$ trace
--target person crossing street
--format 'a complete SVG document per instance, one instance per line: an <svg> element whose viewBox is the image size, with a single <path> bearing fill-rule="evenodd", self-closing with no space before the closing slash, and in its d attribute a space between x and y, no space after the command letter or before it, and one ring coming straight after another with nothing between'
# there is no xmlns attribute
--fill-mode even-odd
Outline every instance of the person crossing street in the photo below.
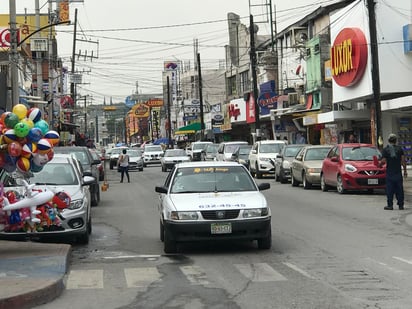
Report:
<svg viewBox="0 0 412 309"><path fill-rule="evenodd" d="M122 153L119 157L118 162L118 168L121 174L121 178L120 183L123 183L124 175L126 174L128 182L130 183L130 179L128 170L129 168L129 157L127 154L127 150L123 148Z"/></svg>

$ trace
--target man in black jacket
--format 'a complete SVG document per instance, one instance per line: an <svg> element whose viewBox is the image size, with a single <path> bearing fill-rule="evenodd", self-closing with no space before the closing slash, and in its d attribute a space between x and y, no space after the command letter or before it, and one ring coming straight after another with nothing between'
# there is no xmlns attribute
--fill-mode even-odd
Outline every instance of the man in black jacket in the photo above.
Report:
<svg viewBox="0 0 412 309"><path fill-rule="evenodd" d="M386 184L387 206L384 207L385 210L393 210L393 198L395 194L398 206L400 210L404 209L404 198L403 181L403 177L407 177L406 163L403 149L398 145L396 145L397 141L397 136L394 134L390 134L388 138L389 144L383 149L382 153L382 157L381 164L386 163ZM402 178L402 166L404 172Z"/></svg>

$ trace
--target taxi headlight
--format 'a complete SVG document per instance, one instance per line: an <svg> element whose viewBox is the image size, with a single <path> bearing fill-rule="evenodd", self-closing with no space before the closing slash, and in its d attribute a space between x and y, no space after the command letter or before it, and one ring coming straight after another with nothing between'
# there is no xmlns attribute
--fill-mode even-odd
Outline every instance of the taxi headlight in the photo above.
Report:
<svg viewBox="0 0 412 309"><path fill-rule="evenodd" d="M69 207L67 208L72 210L81 208L83 204L83 200L77 199L79 200L72 200Z"/></svg>
<svg viewBox="0 0 412 309"><path fill-rule="evenodd" d="M172 211L171 214L171 219L174 220L198 220L198 213L193 211L184 211L178 212L176 211Z"/></svg>
<svg viewBox="0 0 412 309"><path fill-rule="evenodd" d="M269 162L270 160L270 158L266 158L262 157L263 158L259 158L260 161Z"/></svg>
<svg viewBox="0 0 412 309"><path fill-rule="evenodd" d="M283 168L285 169L289 169L290 167L290 162L286 160L282 162Z"/></svg>
<svg viewBox="0 0 412 309"><path fill-rule="evenodd" d="M267 216L268 214L268 208L260 208L256 209L245 209L243 212L243 217L246 218L251 218L256 217Z"/></svg>

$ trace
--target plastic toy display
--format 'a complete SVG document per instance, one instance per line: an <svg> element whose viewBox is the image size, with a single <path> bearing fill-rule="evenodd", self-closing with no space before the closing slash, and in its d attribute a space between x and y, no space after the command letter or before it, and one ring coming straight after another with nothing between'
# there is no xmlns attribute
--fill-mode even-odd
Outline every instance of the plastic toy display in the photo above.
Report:
<svg viewBox="0 0 412 309"><path fill-rule="evenodd" d="M0 167L9 173L16 172L21 175L24 194L14 191L5 191L2 184L0 184L0 230L9 231L40 231L53 229L59 227L59 212L70 205L70 197L65 193L48 190L34 190L34 184L29 184L25 179L29 178L31 174L41 171L44 165L52 159L54 154L53 147L59 143L59 134L54 131L50 131L48 123L43 119L39 108L28 108L23 104L18 104L13 107L12 112L4 112L0 117Z"/></svg>

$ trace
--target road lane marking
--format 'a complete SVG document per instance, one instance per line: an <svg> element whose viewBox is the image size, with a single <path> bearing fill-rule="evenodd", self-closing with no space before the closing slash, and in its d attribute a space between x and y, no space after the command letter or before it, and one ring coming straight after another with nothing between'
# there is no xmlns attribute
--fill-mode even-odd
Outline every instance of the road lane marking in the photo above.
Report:
<svg viewBox="0 0 412 309"><path fill-rule="evenodd" d="M405 263L410 264L412 265L412 260L408 260L400 257L393 256L392 258L393 258Z"/></svg>
<svg viewBox="0 0 412 309"><path fill-rule="evenodd" d="M296 271L308 278L313 279L317 279L305 271L301 269L297 266L291 263L285 262L283 262L283 264Z"/></svg>
<svg viewBox="0 0 412 309"><path fill-rule="evenodd" d="M395 273L401 273L404 271L395 268L385 263L374 259L370 257L367 257L366 260L368 260L377 264L384 267L389 270Z"/></svg>
<svg viewBox="0 0 412 309"><path fill-rule="evenodd" d="M181 266L180 268L183 273L192 285L209 285L209 280L208 282L207 277L204 271L201 267L197 266Z"/></svg>
<svg viewBox="0 0 412 309"><path fill-rule="evenodd" d="M103 289L103 269L97 270L73 270L69 273L66 285L66 289Z"/></svg>
<svg viewBox="0 0 412 309"><path fill-rule="evenodd" d="M266 263L256 263L254 264L236 264L234 265L245 277L254 282L266 282L279 281L283 281L287 280L285 277L276 271L269 265Z"/></svg>
<svg viewBox="0 0 412 309"><path fill-rule="evenodd" d="M161 275L158 271L156 267L142 267L140 268L124 268L124 274L126 279L127 287L132 288L139 288L146 289L150 285L156 282L161 282Z"/></svg>

